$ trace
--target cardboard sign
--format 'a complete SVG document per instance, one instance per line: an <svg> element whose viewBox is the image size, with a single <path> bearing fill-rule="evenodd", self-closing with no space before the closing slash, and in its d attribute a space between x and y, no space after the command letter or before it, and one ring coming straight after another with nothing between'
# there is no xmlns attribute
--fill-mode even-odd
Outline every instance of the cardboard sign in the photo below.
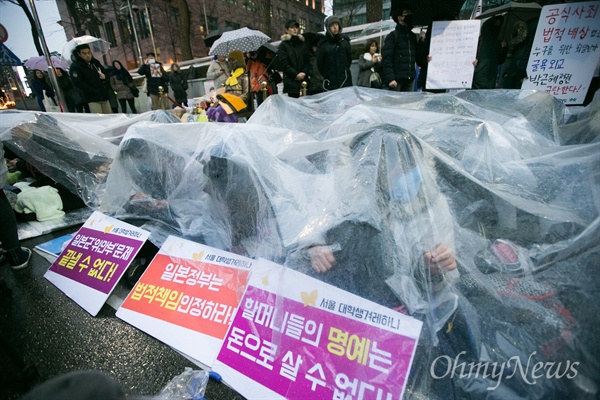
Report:
<svg viewBox="0 0 600 400"><path fill-rule="evenodd" d="M93 316L97 314L140 249L149 236L149 232L105 215L96 211L88 219L50 267L44 276L51 282Z"/></svg>
<svg viewBox="0 0 600 400"><path fill-rule="evenodd" d="M430 49L431 60L428 65L426 87L430 89L464 89L471 88L474 70L473 62L477 56L477 48L481 22L477 20L470 20L466 21L433 21Z"/></svg>
<svg viewBox="0 0 600 400"><path fill-rule="evenodd" d="M402 398L422 326L422 322L371 302L295 271L264 260L259 260L254 267L248 287L213 368L230 385L248 399L291 399Z"/></svg>
<svg viewBox="0 0 600 400"><path fill-rule="evenodd" d="M149 266L117 312L118 317L153 336L176 349L206 365L212 365L235 314L249 279L253 260L186 240L169 236Z"/></svg>
<svg viewBox="0 0 600 400"><path fill-rule="evenodd" d="M596 67L600 59L600 1L590 1L586 2L550 5L543 7L538 24L527 67L528 78L523 81L522 89L531 89L543 91L551 94L566 104L582 104L589 88Z"/></svg>

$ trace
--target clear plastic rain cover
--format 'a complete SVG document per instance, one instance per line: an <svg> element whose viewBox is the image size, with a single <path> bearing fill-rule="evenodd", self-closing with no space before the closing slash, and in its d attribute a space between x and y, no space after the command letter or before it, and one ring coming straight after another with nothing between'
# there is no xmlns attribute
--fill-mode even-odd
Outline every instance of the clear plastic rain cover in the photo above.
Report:
<svg viewBox="0 0 600 400"><path fill-rule="evenodd" d="M100 210L120 218L144 219L157 246L170 234L254 258L261 257L292 268L380 304L406 312L424 322L404 398L427 399L537 399L596 398L600 383L599 336L593 332L600 321L598 262L600 254L600 97L585 108L569 109L547 94L529 91L467 91L455 94L405 94L361 88L349 88L298 99L271 95L245 124L194 123L170 124L145 121L131 125L115 151Z"/></svg>

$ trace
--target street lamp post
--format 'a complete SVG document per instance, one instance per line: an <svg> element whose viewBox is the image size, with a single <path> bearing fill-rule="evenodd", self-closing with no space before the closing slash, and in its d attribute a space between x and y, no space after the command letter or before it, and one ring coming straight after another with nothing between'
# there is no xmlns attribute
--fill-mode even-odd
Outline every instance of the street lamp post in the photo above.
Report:
<svg viewBox="0 0 600 400"><path fill-rule="evenodd" d="M61 110L66 110L65 103L61 93L53 66L51 59L51 55L46 42L39 19L36 7L33 0L29 0L32 12L38 33L46 60L49 67L49 75L56 94L58 98Z"/></svg>
<svg viewBox="0 0 600 400"><path fill-rule="evenodd" d="M140 67L143 63L143 58L139 41L135 24L135 21L133 15L133 11L130 0L127 0L127 4L130 16L135 41L137 46L138 54L140 62ZM34 0L30 0L31 2Z"/></svg>

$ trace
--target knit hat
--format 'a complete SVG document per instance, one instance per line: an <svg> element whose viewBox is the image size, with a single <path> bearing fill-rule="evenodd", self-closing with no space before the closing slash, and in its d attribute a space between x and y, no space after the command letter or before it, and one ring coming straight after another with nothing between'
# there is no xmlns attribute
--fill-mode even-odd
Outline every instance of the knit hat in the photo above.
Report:
<svg viewBox="0 0 600 400"><path fill-rule="evenodd" d="M299 28L300 26L298 22L294 19L291 19L287 21L285 25L285 28L288 29L293 26L297 27Z"/></svg>
<svg viewBox="0 0 600 400"><path fill-rule="evenodd" d="M227 93L222 94L218 94L217 97L223 109L229 114L235 113L244 110L247 106L243 100L239 97L235 95Z"/></svg>
<svg viewBox="0 0 600 400"><path fill-rule="evenodd" d="M228 59L231 63L232 60L237 60L241 66L244 66L245 64L243 53L239 50L232 50L228 55Z"/></svg>
<svg viewBox="0 0 600 400"><path fill-rule="evenodd" d="M341 26L339 18L335 16L330 16L326 21L326 30L329 31L330 26L335 23L337 23L340 28L340 33L341 31Z"/></svg>

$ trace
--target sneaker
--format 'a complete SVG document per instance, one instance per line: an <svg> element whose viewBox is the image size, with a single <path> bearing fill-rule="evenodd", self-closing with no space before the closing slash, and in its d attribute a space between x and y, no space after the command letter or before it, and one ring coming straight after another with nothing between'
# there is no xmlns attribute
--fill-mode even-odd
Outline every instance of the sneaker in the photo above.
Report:
<svg viewBox="0 0 600 400"><path fill-rule="evenodd" d="M23 247L20 249L26 253L27 253L27 257L25 261L23 263L16 265L11 266L12 269L15 270L20 270L24 269L28 266L32 255L32 251L28 248Z"/></svg>

